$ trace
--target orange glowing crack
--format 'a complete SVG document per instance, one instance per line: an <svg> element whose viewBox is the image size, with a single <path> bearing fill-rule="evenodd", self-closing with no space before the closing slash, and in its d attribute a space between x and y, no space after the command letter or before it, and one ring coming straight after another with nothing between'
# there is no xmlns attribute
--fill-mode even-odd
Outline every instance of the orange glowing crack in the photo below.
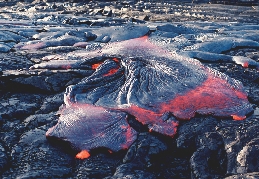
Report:
<svg viewBox="0 0 259 179"><path fill-rule="evenodd" d="M125 111L135 116L137 120L143 124L143 125L150 124L154 124L153 126L149 128L149 132L155 131L172 137L173 136L176 134L176 128L178 125L178 123L174 122L172 122L170 126L169 122L167 125L161 118L164 112L157 111L157 112L139 107L135 105L132 105L125 109Z"/></svg>
<svg viewBox="0 0 259 179"><path fill-rule="evenodd" d="M108 76L112 75L118 71L119 67L112 69L108 71L109 72L103 75L104 76Z"/></svg>
<svg viewBox="0 0 259 179"><path fill-rule="evenodd" d="M245 116L241 116L235 115L231 115L234 121L235 120L243 120L247 117Z"/></svg>
<svg viewBox="0 0 259 179"><path fill-rule="evenodd" d="M100 62L98 63L92 64L92 69L95 70L104 62Z"/></svg>
<svg viewBox="0 0 259 179"><path fill-rule="evenodd" d="M83 150L77 154L76 157L76 158L81 159L85 159L90 157L90 153L86 150Z"/></svg>
<svg viewBox="0 0 259 179"><path fill-rule="evenodd" d="M148 39L148 35L143 36L138 38L137 39L145 41L149 40Z"/></svg>
<svg viewBox="0 0 259 179"><path fill-rule="evenodd" d="M118 62L119 62L119 59L115 57L114 59L113 57L113 61Z"/></svg>

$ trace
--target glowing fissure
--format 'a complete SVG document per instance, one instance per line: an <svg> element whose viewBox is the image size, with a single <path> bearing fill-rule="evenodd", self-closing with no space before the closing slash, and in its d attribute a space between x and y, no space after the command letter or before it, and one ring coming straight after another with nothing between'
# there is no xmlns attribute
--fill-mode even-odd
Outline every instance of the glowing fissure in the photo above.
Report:
<svg viewBox="0 0 259 179"><path fill-rule="evenodd" d="M114 74L118 71L120 67L116 67L118 68L111 69L107 72L109 73L102 75L105 76L109 76Z"/></svg>
<svg viewBox="0 0 259 179"><path fill-rule="evenodd" d="M98 63L92 64L92 69L95 70L104 62L100 62Z"/></svg>

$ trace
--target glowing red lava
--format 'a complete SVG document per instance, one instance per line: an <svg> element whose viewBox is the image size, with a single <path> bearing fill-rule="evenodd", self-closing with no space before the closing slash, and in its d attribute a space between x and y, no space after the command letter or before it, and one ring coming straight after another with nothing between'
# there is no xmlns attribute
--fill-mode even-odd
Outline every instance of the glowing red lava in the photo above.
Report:
<svg viewBox="0 0 259 179"><path fill-rule="evenodd" d="M83 150L77 154L76 157L76 158L81 159L85 159L90 157L90 153L86 150Z"/></svg>
<svg viewBox="0 0 259 179"><path fill-rule="evenodd" d="M113 62L114 61L118 63L121 61L117 58L113 58Z"/></svg>
<svg viewBox="0 0 259 179"><path fill-rule="evenodd" d="M249 64L249 62L244 62L242 66L245 68L248 68Z"/></svg>
<svg viewBox="0 0 259 179"><path fill-rule="evenodd" d="M100 62L98 63L92 64L92 69L95 70L104 62Z"/></svg>
<svg viewBox="0 0 259 179"><path fill-rule="evenodd" d="M189 119L195 115L195 111L203 114L207 113L215 113L214 116L229 116L234 115L233 119L237 119L238 114L233 114L233 110L228 114L229 111L223 109L229 109L239 105L239 100L247 100L246 95L242 92L238 90L232 88L226 81L222 79L209 76L207 80L199 86L192 90L191 90L182 96L178 96L172 100L167 103L160 104L160 112L172 111L175 116L180 119ZM222 92L220 93L216 92L220 89ZM239 116L239 118L246 118L243 116ZM214 109L211 112L210 109Z"/></svg>
<svg viewBox="0 0 259 179"><path fill-rule="evenodd" d="M110 69L108 73L103 75L104 76L108 76L116 73L119 69L119 67L112 69Z"/></svg>

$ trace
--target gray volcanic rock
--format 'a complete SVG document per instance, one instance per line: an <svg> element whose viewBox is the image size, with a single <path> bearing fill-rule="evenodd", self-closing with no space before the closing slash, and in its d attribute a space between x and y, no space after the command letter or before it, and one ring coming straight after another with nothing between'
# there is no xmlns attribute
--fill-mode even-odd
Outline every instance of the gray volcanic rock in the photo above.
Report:
<svg viewBox="0 0 259 179"><path fill-rule="evenodd" d="M111 40L110 36L106 35L102 35L98 36L95 40L97 42L107 43L108 42Z"/></svg>
<svg viewBox="0 0 259 179"><path fill-rule="evenodd" d="M151 167L152 160L152 156L153 157L158 154L167 150L168 150L168 147L165 141L163 141L158 137L149 135L146 133L140 133L137 140L136 141L129 149L123 160L123 163L134 163L140 167L141 165L144 170L145 166L146 168Z"/></svg>
<svg viewBox="0 0 259 179"><path fill-rule="evenodd" d="M232 178L240 179L244 179L242 178L249 179L258 178L259 176L259 172L253 172L249 173L243 173L245 174L241 173L243 174L232 175L228 177L224 178L225 179L234 179Z"/></svg>
<svg viewBox="0 0 259 179"><path fill-rule="evenodd" d="M231 175L241 173L258 172L257 152L258 154L257 138L251 137L251 134L257 136L258 131L254 130L258 127L258 119L252 118L246 119L248 120L238 122L230 121L216 121L212 119L208 119L204 120L200 119L193 120L179 127L178 132L179 137L176 139L178 147L185 149L189 149L195 148L195 151L192 156L190 161L192 172L192 176L195 178L220 178L225 173ZM249 124L249 127L245 130L242 129Z"/></svg>
<svg viewBox="0 0 259 179"><path fill-rule="evenodd" d="M10 35L9 35L4 31L0 31L0 42L12 42L10 41L15 42L15 39Z"/></svg>
<svg viewBox="0 0 259 179"><path fill-rule="evenodd" d="M28 96L23 94L13 94L11 95L6 95L5 97L1 99L0 108L0 116L1 114L2 118L9 119L20 119L22 120L23 118L32 114L40 107L41 100L41 96L36 94L34 95L32 94Z"/></svg>
<svg viewBox="0 0 259 179"><path fill-rule="evenodd" d="M238 173L248 173L251 171L259 171L259 167L258 158L259 151L258 144L259 139L258 138L254 138L256 139L253 139L244 146L242 150L238 153L237 160L240 167L238 167Z"/></svg>
<svg viewBox="0 0 259 179"><path fill-rule="evenodd" d="M8 157L6 153L6 151L2 144L0 144L0 173L1 175L6 168L8 163Z"/></svg>
<svg viewBox="0 0 259 179"><path fill-rule="evenodd" d="M10 51L11 47L9 47L9 46L4 44L0 44L0 52L6 52Z"/></svg>
<svg viewBox="0 0 259 179"><path fill-rule="evenodd" d="M143 170L137 165L129 163L127 163L119 166L116 170L113 176L108 178L114 179L118 179L127 177L131 178L146 179L155 179L156 177L155 175L150 172Z"/></svg>
<svg viewBox="0 0 259 179"><path fill-rule="evenodd" d="M200 140L201 144L200 147L197 146L198 149L194 152L190 160L190 162L192 173L193 178L219 178L223 175L222 174L226 172L225 169L227 161L226 160L226 155L225 151L223 147L223 141L220 135L219 136L216 132L212 132L210 133L206 133L202 136L198 136L196 140Z"/></svg>
<svg viewBox="0 0 259 179"><path fill-rule="evenodd" d="M33 64L27 57L22 55L23 54L7 53L2 53L1 55L0 66L2 70L10 70L27 69Z"/></svg>
<svg viewBox="0 0 259 179"><path fill-rule="evenodd" d="M88 28L88 31L78 31L72 30L68 31L64 31L42 32L38 34L36 34L32 36L34 40L35 41L30 41L26 43L21 43L17 45L16 44L16 48L19 48L23 50L30 50L41 49L49 47L66 46L72 46L81 42L90 41L95 39L96 42L100 42L105 43L109 42L128 40L133 38L137 38L145 35L149 33L149 28L143 25L144 26L136 26L132 24L127 24L129 25L107 27L89 30Z"/></svg>
<svg viewBox="0 0 259 179"><path fill-rule="evenodd" d="M39 129L34 129L23 134L20 140L17 144L12 150L12 156L14 164L15 172L10 173L7 177L4 174L4 178L12 177L13 178L47 178L51 177L60 178L66 177L67 175L71 174L72 170L71 166L73 159L71 156L59 150L60 149L53 146L48 142L46 141L44 133L45 133L45 130Z"/></svg>
<svg viewBox="0 0 259 179"><path fill-rule="evenodd" d="M32 73L27 73L27 71L19 73L13 73L13 71L9 71L5 74L7 79L11 77L10 82L6 84L6 88L10 88L9 84L10 85L14 85L18 86L20 85L32 90L32 91L37 89L43 91L50 93L56 92L60 92L60 91L65 89L66 84L73 84L79 81L83 76L87 76L91 74L93 72L91 71L76 71L78 72L72 71L61 71L47 71L35 70L37 71L32 71ZM67 67L66 65L62 66L66 69ZM40 81L41 83L38 82Z"/></svg>
<svg viewBox="0 0 259 179"><path fill-rule="evenodd" d="M55 112L51 112L53 113L43 114L39 114L31 115L24 120L23 123L25 129L26 127L26 130L32 130L39 127L46 125L51 123L54 124L57 122L57 117Z"/></svg>
<svg viewBox="0 0 259 179"><path fill-rule="evenodd" d="M82 161L78 166L77 170L76 171L76 178L80 179L91 178L106 178L104 177L111 178L106 176L112 176L118 165L121 161L125 152L119 152L118 154L114 154L107 151L102 150L96 155L91 157L87 160Z"/></svg>
<svg viewBox="0 0 259 179"><path fill-rule="evenodd" d="M108 36L111 38L110 42L122 41L131 39L141 37L148 34L149 33L149 29L147 26L143 25L144 26L139 25L137 26L133 24L126 24L128 25L120 26L106 27L94 30L93 33L97 35L97 39L99 36L103 37Z"/></svg>
<svg viewBox="0 0 259 179"><path fill-rule="evenodd" d="M178 34L192 34L196 32L193 29L180 25L164 24L166 25L157 26L157 30L167 32L172 32Z"/></svg>
<svg viewBox="0 0 259 179"><path fill-rule="evenodd" d="M22 36L17 34L18 33L13 32L10 30L4 30L0 31L0 42L21 42L19 41L24 40L26 39Z"/></svg>
<svg viewBox="0 0 259 179"><path fill-rule="evenodd" d="M57 111L59 108L63 103L63 98L64 94L62 93L57 94L52 96L49 96L45 98L42 105L38 111L35 113L40 114L45 114L55 111Z"/></svg>
<svg viewBox="0 0 259 179"><path fill-rule="evenodd" d="M226 161L226 157L224 149L223 141L220 135L216 132L218 121L212 118L204 118L206 119L200 118L201 119L193 119L190 123L186 123L179 127L178 133L179 137L176 139L177 143L177 146L181 149L189 150L193 149L195 151L192 155L190 161L190 165L192 173L192 178L219 178L225 173Z"/></svg>
<svg viewBox="0 0 259 179"><path fill-rule="evenodd" d="M222 38L216 39L213 41L208 42L200 43L194 46L193 49L196 49L200 51L204 51L212 53L216 53L219 54L228 51L233 48L244 47L259 47L259 43L255 41L251 40L241 39L237 38L233 38L229 37L231 38Z"/></svg>
<svg viewBox="0 0 259 179"><path fill-rule="evenodd" d="M250 118L248 120L233 124L234 123L226 123L222 122L218 130L221 136L224 136L223 139L227 156L228 163L227 164L227 174L234 174L241 173L254 172L258 171L258 166L257 162L254 163L249 155L253 153L251 152L256 152L256 137L253 137L258 135L258 133L256 129L258 126L258 119L256 118ZM251 144L253 144L255 148L251 148ZM246 149L247 149L250 148L250 149L249 153ZM244 154L247 155L247 159L246 156L244 159ZM249 127L246 128L245 125L246 127L249 123ZM246 129L244 130L241 129Z"/></svg>

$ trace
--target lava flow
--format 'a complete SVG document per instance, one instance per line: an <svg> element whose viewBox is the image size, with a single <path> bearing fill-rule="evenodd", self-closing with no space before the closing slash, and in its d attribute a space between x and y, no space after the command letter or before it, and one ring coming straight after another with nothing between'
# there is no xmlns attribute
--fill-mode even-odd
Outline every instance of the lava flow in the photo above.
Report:
<svg viewBox="0 0 259 179"><path fill-rule="evenodd" d="M231 117L235 120L242 120L253 110L241 83L217 71L204 66L196 60L178 56L174 56L161 48L149 42L148 37L144 37L110 44L106 47L102 49L102 53L93 52L88 55L93 56L102 56L106 58L101 62L89 64L95 72L91 75L83 79L79 84L68 87L64 96L64 101L67 106L62 112L57 125L47 131L47 137L56 137L70 142L73 146L83 151L77 155L77 158L86 158L90 156L89 151L94 148L103 147L116 151L127 148L134 142L137 137L137 133L127 122L128 114L132 115L140 122L148 127L150 131L155 131L165 135L173 137L176 133L179 124L178 120L188 120L195 116L196 112L202 115L211 115L222 118L225 117ZM116 73L119 69L122 73Z"/></svg>

